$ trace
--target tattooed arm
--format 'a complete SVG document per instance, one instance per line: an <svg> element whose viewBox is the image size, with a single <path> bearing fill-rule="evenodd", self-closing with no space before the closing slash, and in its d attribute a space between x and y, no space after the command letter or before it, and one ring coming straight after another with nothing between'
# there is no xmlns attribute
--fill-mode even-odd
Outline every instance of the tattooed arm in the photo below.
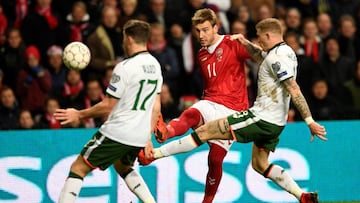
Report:
<svg viewBox="0 0 360 203"><path fill-rule="evenodd" d="M291 97L293 103L299 111L302 117L305 121L310 129L311 133L311 141L313 141L315 136L319 137L322 140L326 141L328 139L325 137L326 133L325 128L313 120L309 107L300 89L300 88L294 78L289 78L282 83L289 93L290 93Z"/></svg>
<svg viewBox="0 0 360 203"><path fill-rule="evenodd" d="M232 41L233 40L236 40L241 44L243 45L245 49L246 49L251 56L252 58L255 62L260 64L263 60L264 58L262 55L262 48L246 39L242 34L235 34L231 36Z"/></svg>

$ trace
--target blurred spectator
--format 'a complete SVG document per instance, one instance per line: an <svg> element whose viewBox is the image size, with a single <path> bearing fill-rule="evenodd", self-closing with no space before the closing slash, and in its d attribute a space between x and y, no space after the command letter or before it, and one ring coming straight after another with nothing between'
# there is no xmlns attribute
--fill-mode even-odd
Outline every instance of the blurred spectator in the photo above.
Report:
<svg viewBox="0 0 360 203"><path fill-rule="evenodd" d="M84 2L88 3L87 4L87 6L89 13L91 22L97 24L101 22L101 16L102 10L106 7L110 7L114 8L118 17L120 17L121 13L120 9L120 5L119 0L89 0Z"/></svg>
<svg viewBox="0 0 360 203"><path fill-rule="evenodd" d="M172 95L172 93L169 87L166 83L163 83L160 95L161 99L161 111L164 121L167 122L174 118L177 118L180 114L181 113L178 107L178 102Z"/></svg>
<svg viewBox="0 0 360 203"><path fill-rule="evenodd" d="M187 0L187 4L185 8L184 9L180 11L179 18L181 20L181 24L185 32L185 33L189 33L191 31L192 27L191 19L193 16L196 10L206 7L205 6L204 0Z"/></svg>
<svg viewBox="0 0 360 203"><path fill-rule="evenodd" d="M167 42L168 42L169 46L170 46L175 50L177 57L178 61L179 59L180 74L182 74L184 65L182 58L182 44L185 38L186 34L183 29L181 25L179 23L175 23L171 25L170 30L170 35Z"/></svg>
<svg viewBox="0 0 360 203"><path fill-rule="evenodd" d="M331 19L330 15L327 13L320 13L317 17L317 24L319 35L320 36L322 40L324 40L328 37L331 36L335 36L335 33L333 25Z"/></svg>
<svg viewBox="0 0 360 203"><path fill-rule="evenodd" d="M258 22L264 19L273 17L273 11L270 5L265 3L261 5L258 5L260 6L256 9L256 13L257 19L256 17L256 22Z"/></svg>
<svg viewBox="0 0 360 203"><path fill-rule="evenodd" d="M336 38L328 38L325 44L325 55L324 59L320 63L320 76L325 79L328 85L329 89L329 93L336 97L339 101L345 105L349 104L350 99L349 95L346 95L344 89L344 82L353 78L355 63L353 59L345 56L341 55L339 47L339 43Z"/></svg>
<svg viewBox="0 0 360 203"><path fill-rule="evenodd" d="M15 9L15 18L14 27L19 28L20 28L21 25L23 20L26 16L27 15L29 10L28 1L26 0L16 0Z"/></svg>
<svg viewBox="0 0 360 203"><path fill-rule="evenodd" d="M316 3L312 0L293 0L289 1L283 0L283 1L286 6L286 7L291 8L293 7L298 9L302 15L302 17L303 19L308 18L314 18L316 17L318 12L317 7L318 6L314 5Z"/></svg>
<svg viewBox="0 0 360 203"><path fill-rule="evenodd" d="M3 8L0 3L0 48L3 47L6 41L6 30L8 26L8 21L6 16L3 12Z"/></svg>
<svg viewBox="0 0 360 203"><path fill-rule="evenodd" d="M4 130L15 129L18 127L18 121L21 109L16 99L14 92L10 87L4 86L0 91L0 120L0 130Z"/></svg>
<svg viewBox="0 0 360 203"><path fill-rule="evenodd" d="M129 20L132 19L136 19L143 20L147 21L146 16L145 14L141 14L138 9L138 1L136 0L120 0L121 15L118 25L121 29L125 23Z"/></svg>
<svg viewBox="0 0 360 203"><path fill-rule="evenodd" d="M36 124L34 119L31 113L31 111L27 110L22 110L20 114L18 122L19 128L21 130L27 130L36 129L39 127Z"/></svg>
<svg viewBox="0 0 360 203"><path fill-rule="evenodd" d="M81 1L77 1L73 4L71 12L66 17L67 23L67 31L69 34L69 38L68 38L70 42L77 41L83 42L86 43L89 36L95 29L95 28L94 24L90 22L90 16L87 12L86 4Z"/></svg>
<svg viewBox="0 0 360 203"><path fill-rule="evenodd" d="M252 16L251 17L256 23L259 19L257 15L258 14L257 10L260 9L258 8L265 4L271 9L270 11L270 15L273 16L274 16L275 12L275 4L276 0L242 0L242 3L246 4L249 8L250 12Z"/></svg>
<svg viewBox="0 0 360 203"><path fill-rule="evenodd" d="M251 14L249 8L249 7L244 4L240 4L237 9L235 14L232 20L231 20L232 22L236 20L237 19L246 25L247 31L247 38L251 40L252 38L256 37L256 34L255 23L251 18Z"/></svg>
<svg viewBox="0 0 360 203"><path fill-rule="evenodd" d="M38 114L43 112L43 106L51 88L51 76L48 70L43 67L40 63L40 55L39 51L36 46L29 46L25 51L25 56L27 64L19 73L17 84L16 92L21 103L21 107L31 111L32 115L36 116Z"/></svg>
<svg viewBox="0 0 360 203"><path fill-rule="evenodd" d="M82 100L84 93L84 83L81 77L80 71L72 69L67 70L66 82L64 83L63 92L63 96L61 101L60 102L61 106L64 106L65 108L70 107L79 109L82 105Z"/></svg>
<svg viewBox="0 0 360 203"><path fill-rule="evenodd" d="M303 22L303 35L300 36L300 43L303 48L304 48L305 54L307 56L309 56L313 58L314 62L318 63L320 59L323 55L324 49L322 41L318 34L318 30L317 25L315 20L308 18L310 19L305 19Z"/></svg>
<svg viewBox="0 0 360 203"><path fill-rule="evenodd" d="M100 82L96 79L91 79L87 81L86 86L86 92L83 98L83 105L80 109L88 108L94 105L103 100L104 96L102 87ZM106 121L107 117L106 115L106 117L102 117L85 119L83 120L85 128L92 128L99 127Z"/></svg>
<svg viewBox="0 0 360 203"><path fill-rule="evenodd" d="M351 93L353 106L356 111L357 115L356 119L360 119L360 60L359 60L356 65L356 69L355 74L352 79L345 82L345 86L350 92Z"/></svg>
<svg viewBox="0 0 360 203"><path fill-rule="evenodd" d="M113 70L112 68L108 68L107 70L106 68L105 75L102 79L102 84L103 92L105 92L109 84L112 77Z"/></svg>
<svg viewBox="0 0 360 203"><path fill-rule="evenodd" d="M239 33L245 35L243 36L247 36L247 30L246 26L243 22L238 19L237 19L233 21L231 25L231 34L235 34Z"/></svg>
<svg viewBox="0 0 360 203"><path fill-rule="evenodd" d="M182 112L189 108L194 104L199 101L198 97L194 95L188 94L190 95L184 95L180 97L179 104L179 108L180 112Z"/></svg>
<svg viewBox="0 0 360 203"><path fill-rule="evenodd" d="M45 108L44 112L39 119L39 120L37 123L39 128L46 129L57 129L62 128L62 127L59 120L55 119L56 118L52 115L55 113L55 110L60 108L60 106L59 102L56 98L52 97L49 97L45 102Z"/></svg>
<svg viewBox="0 0 360 203"><path fill-rule="evenodd" d="M147 47L149 51L159 62L161 66L164 82L168 84L171 90L174 94L177 90L176 88L177 86L178 78L180 70L179 63L176 54L175 50L171 47L167 45L167 42L165 38L165 29L162 24L158 23L152 23L151 26L151 33L149 41Z"/></svg>
<svg viewBox="0 0 360 203"><path fill-rule="evenodd" d="M290 32L294 32L300 35L301 33L301 21L302 17L301 14L297 8L289 8L287 12L285 20L287 27L287 32L292 31Z"/></svg>
<svg viewBox="0 0 360 203"><path fill-rule="evenodd" d="M319 66L318 64L314 62L313 58L310 56L306 56L305 53L304 49L300 46L299 38L297 34L293 32L289 32L285 35L284 39L287 44L291 47L296 54L298 62L297 73L297 77L296 79L303 93L306 98L311 94L311 90L312 86L313 78L314 73L319 72Z"/></svg>
<svg viewBox="0 0 360 203"><path fill-rule="evenodd" d="M353 17L349 15L344 15L343 17L342 15L339 21L339 35L338 40L340 48L340 51L343 56L346 56L355 59L356 55L356 52L355 47L359 44L359 40L355 39L356 27L355 21Z"/></svg>
<svg viewBox="0 0 360 203"><path fill-rule="evenodd" d="M336 100L336 99L328 94L328 88L327 83L325 80L321 79L317 79L313 82L312 89L312 93L308 100L308 103L314 119L319 120L331 120L338 119L338 110L340 109L340 105Z"/></svg>
<svg viewBox="0 0 360 203"><path fill-rule="evenodd" d="M22 35L26 44L29 45L31 44L37 46L40 52L42 58L46 58L46 52L49 47L54 44L58 44L62 46L66 44L66 39L64 31L61 26L61 19L56 12L54 12L51 6L52 0L36 0L36 4L33 9L29 10L28 15L24 19L22 23L21 29Z"/></svg>
<svg viewBox="0 0 360 203"><path fill-rule="evenodd" d="M194 27L191 32L185 36L185 38L182 45L182 51L185 73L185 74L180 83L184 85L183 86L181 93L180 91L180 95L196 95L196 97L201 98L203 91L203 82L198 63L196 54L201 47L201 46L197 38L197 33Z"/></svg>
<svg viewBox="0 0 360 203"><path fill-rule="evenodd" d="M226 14L229 10L231 6L231 0L206 0L206 4L211 5L215 5L218 9L218 11L216 13L218 17L225 32L224 32L225 34L230 33L230 23L228 18Z"/></svg>
<svg viewBox="0 0 360 203"><path fill-rule="evenodd" d="M167 8L167 4L166 0L150 0L149 3L149 10L146 14L147 21L150 23L161 23L164 27L166 30L166 37L169 37L170 32L169 31L169 27L170 29L171 25L178 21L177 13L170 13L168 9Z"/></svg>
<svg viewBox="0 0 360 203"><path fill-rule="evenodd" d="M101 24L96 28L95 32L90 35L88 39L87 43L91 52L91 60L89 66L84 71L85 75L85 79L93 77L98 77L100 80L104 75L107 68L112 68L123 58L122 39L121 29L117 25L118 18L116 12L115 8L109 7L104 7L102 13Z"/></svg>
<svg viewBox="0 0 360 203"><path fill-rule="evenodd" d="M14 90L16 89L16 79L18 76L19 72L25 65L25 48L26 48L21 36L20 32L17 28L13 28L8 31L7 36L7 43L4 49L1 54L1 68L3 68L4 76L4 84L8 85L9 86Z"/></svg>
<svg viewBox="0 0 360 203"><path fill-rule="evenodd" d="M66 80L67 69L63 63L62 57L63 51L61 47L56 45L52 45L48 50L47 52L48 58L48 63L49 69L51 76L51 88L50 95L59 99L62 97L62 92L64 84Z"/></svg>

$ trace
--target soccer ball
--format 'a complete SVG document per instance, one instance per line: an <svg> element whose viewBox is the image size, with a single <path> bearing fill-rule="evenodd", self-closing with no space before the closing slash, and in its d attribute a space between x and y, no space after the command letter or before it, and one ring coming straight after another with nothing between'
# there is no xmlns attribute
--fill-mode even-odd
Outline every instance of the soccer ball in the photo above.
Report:
<svg viewBox="0 0 360 203"><path fill-rule="evenodd" d="M90 50L89 49L86 45L81 42L71 42L64 48L63 57L63 61L66 66L70 69L81 70L85 68L89 63L91 58Z"/></svg>

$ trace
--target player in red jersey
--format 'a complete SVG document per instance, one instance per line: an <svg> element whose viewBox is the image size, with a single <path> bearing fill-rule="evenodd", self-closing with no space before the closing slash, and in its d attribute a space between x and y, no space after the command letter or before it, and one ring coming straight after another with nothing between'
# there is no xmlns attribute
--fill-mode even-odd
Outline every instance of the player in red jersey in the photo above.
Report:
<svg viewBox="0 0 360 203"><path fill-rule="evenodd" d="M190 128L195 129L205 123L231 114L237 111L241 111L248 108L248 99L246 85L246 77L244 67L245 60L250 57L246 49L235 40L231 40L229 35L218 35L217 19L215 13L210 9L201 9L196 12L192 19L192 23L197 32L199 41L202 47L199 51L198 55L198 59L204 83L204 87L203 96L201 100L183 112L178 118L171 120L167 126L160 116L156 132L158 141L163 142L167 139L186 133ZM210 149L208 156L208 164L209 170L207 176L204 199L203 203L212 202L214 198L222 176L222 163L233 141L225 140L210 140L208 142ZM152 162L144 158L143 150L139 155L140 164L146 165Z"/></svg>

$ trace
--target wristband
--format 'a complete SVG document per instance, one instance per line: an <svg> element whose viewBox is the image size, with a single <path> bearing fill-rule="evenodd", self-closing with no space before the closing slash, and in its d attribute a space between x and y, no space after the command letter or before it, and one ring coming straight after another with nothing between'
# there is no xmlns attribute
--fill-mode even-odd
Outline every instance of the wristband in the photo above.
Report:
<svg viewBox="0 0 360 203"><path fill-rule="evenodd" d="M307 125L309 125L314 122L315 122L313 118L310 116L304 119Z"/></svg>

